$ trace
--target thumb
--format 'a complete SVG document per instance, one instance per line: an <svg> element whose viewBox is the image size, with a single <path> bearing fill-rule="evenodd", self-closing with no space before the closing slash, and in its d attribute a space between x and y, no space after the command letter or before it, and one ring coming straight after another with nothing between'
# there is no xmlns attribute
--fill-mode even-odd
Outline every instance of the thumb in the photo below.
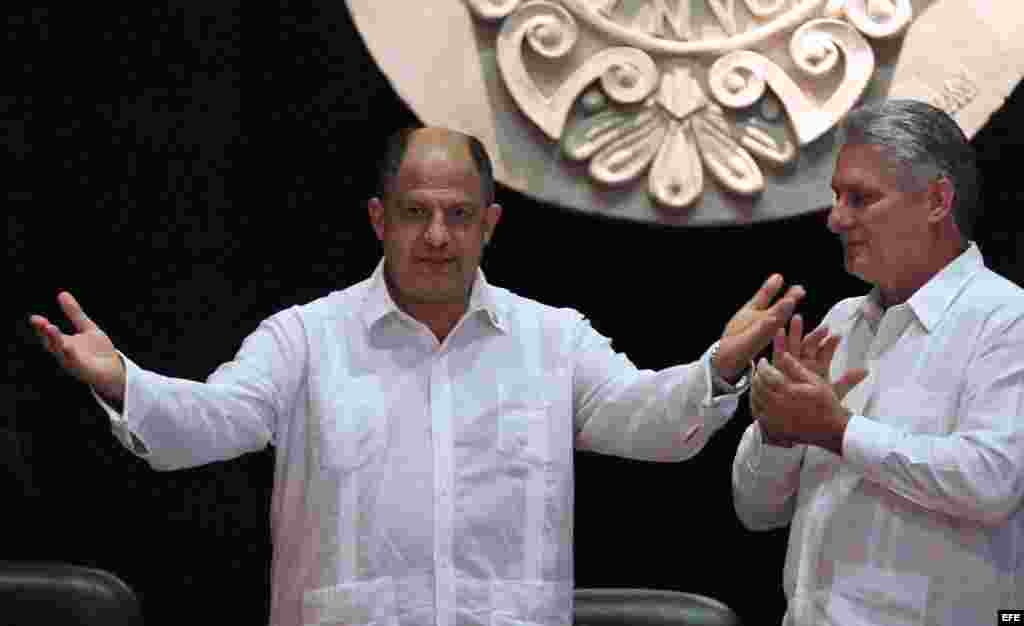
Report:
<svg viewBox="0 0 1024 626"><path fill-rule="evenodd" d="M846 371L833 385L834 390L839 400L843 400L850 390L864 380L868 375L868 370L861 368Z"/></svg>

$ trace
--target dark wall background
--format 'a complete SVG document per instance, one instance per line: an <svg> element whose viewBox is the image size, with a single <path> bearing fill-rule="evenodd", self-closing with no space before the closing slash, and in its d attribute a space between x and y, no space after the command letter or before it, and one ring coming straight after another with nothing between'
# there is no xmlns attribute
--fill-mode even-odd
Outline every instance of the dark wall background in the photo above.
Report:
<svg viewBox="0 0 1024 626"><path fill-rule="evenodd" d="M313 4L283 1L244 8L216 3L172 3L113 12L93 3L74 9L22 9L6 17L7 53L0 57L7 155L4 171L9 257L15 286L0 438L6 536L0 559L53 559L100 567L117 573L140 593L149 624L260 623L266 620L269 556L268 509L272 470L271 451L175 473L157 473L122 449L86 388L62 373L37 344L25 319L32 311L62 319L54 296L68 288L122 350L146 368L199 380L234 354L244 336L271 313L356 282L372 271L380 253L364 212L382 140L388 132L415 119L372 62L341 1ZM803 314L816 323L837 299L866 290L841 270L840 251L819 214L754 227L671 229L578 216L501 188L505 215L484 265L490 280L541 301L580 309L642 368L657 368L694 359L717 337L729 316L773 270L808 288ZM586 454L577 456L577 585L653 587L702 593L720 598L751 622L776 624L784 608L780 584L786 532L752 533L740 528L732 509L728 475L735 446L750 417L745 405L697 458L683 464L657 465ZM1024 277L1015 179L1022 139L1012 128L1024 109L1019 89L976 139L987 183L987 208L977 238L990 265L1019 284Z"/></svg>

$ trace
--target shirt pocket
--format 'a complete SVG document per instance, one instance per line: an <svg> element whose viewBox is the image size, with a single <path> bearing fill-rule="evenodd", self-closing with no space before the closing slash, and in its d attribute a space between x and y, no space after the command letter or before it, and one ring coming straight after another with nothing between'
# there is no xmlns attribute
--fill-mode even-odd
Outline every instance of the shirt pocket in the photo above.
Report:
<svg viewBox="0 0 1024 626"><path fill-rule="evenodd" d="M888 626L919 626L925 623L929 583L929 579L925 576L910 572L895 572L868 565L836 563L836 576L828 602L829 622L837 624L884 624Z"/></svg>
<svg viewBox="0 0 1024 626"><path fill-rule="evenodd" d="M498 451L506 460L523 462L529 465L540 466L548 465L552 461L551 446L550 404L539 404L538 405L507 409L498 416Z"/></svg>
<svg viewBox="0 0 1024 626"><path fill-rule="evenodd" d="M955 391L933 391L915 384L908 384L902 386L880 390L872 412L875 420L910 433L942 435L952 432L956 419L957 406L959 394Z"/></svg>
<svg viewBox="0 0 1024 626"><path fill-rule="evenodd" d="M390 421L390 401L376 381L357 379L345 386L345 390L340 397L324 404L330 409L320 418L320 458L322 468L345 473L364 467L378 457L387 446Z"/></svg>

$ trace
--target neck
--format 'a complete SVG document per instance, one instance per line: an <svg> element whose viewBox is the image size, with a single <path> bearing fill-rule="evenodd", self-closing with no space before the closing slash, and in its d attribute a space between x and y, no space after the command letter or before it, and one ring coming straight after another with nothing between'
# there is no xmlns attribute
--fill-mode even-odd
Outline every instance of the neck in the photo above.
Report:
<svg viewBox="0 0 1024 626"><path fill-rule="evenodd" d="M462 301L452 302L437 302L409 301L402 296L399 290L395 288L389 274L385 272L385 283L392 298L398 308L428 327L438 339L442 343L468 309L469 293Z"/></svg>
<svg viewBox="0 0 1024 626"><path fill-rule="evenodd" d="M925 257L928 259L915 268L906 268L903 279L898 282L878 285L880 293L882 307L886 309L890 307L904 303L937 274L959 256L967 249L967 244L957 241L942 246Z"/></svg>
<svg viewBox="0 0 1024 626"><path fill-rule="evenodd" d="M467 303L446 304L420 303L417 304L398 305L411 316L427 326L437 338L442 343L468 309Z"/></svg>

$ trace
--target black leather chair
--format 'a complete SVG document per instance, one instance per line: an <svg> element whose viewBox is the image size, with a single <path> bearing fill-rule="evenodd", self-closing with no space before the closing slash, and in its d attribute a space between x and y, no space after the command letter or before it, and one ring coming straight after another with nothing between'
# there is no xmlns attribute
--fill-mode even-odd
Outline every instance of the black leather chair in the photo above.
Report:
<svg viewBox="0 0 1024 626"><path fill-rule="evenodd" d="M0 561L0 624L14 626L139 626L143 624L139 602L134 592L120 579L106 571L63 563Z"/></svg>
<svg viewBox="0 0 1024 626"><path fill-rule="evenodd" d="M721 602L696 594L649 589L590 588L586 589L576 589L574 595L574 625L579 626L740 626L741 622L735 612Z"/></svg>

